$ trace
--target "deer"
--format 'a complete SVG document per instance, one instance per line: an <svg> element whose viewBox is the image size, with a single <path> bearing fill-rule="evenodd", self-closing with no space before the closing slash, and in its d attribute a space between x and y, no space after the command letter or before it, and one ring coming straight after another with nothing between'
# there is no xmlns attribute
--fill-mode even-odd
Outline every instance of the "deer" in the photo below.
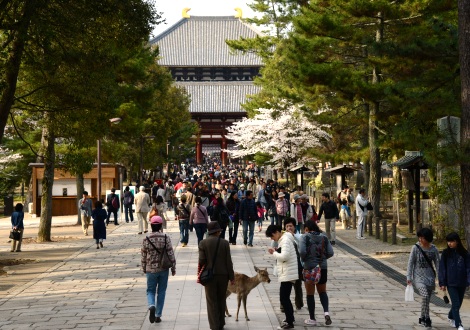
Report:
<svg viewBox="0 0 470 330"><path fill-rule="evenodd" d="M241 301L243 300L246 321L250 321L247 315L247 310L246 305L247 297L251 290L255 288L259 283L264 282L270 283L269 275L266 268L264 269L260 269L255 266L254 268L257 274L251 278L244 274L238 273L235 272L235 280L233 285L229 282L226 293L226 299L233 293L237 293L238 309L237 307L236 321L238 321L239 309L240 309ZM225 312L228 317L232 317L231 316L228 311L227 304L225 307Z"/></svg>

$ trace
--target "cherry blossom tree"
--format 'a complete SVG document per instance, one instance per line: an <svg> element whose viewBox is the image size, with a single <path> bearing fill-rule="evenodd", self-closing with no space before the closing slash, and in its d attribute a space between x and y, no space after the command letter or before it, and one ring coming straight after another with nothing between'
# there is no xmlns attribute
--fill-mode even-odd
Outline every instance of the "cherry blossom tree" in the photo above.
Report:
<svg viewBox="0 0 470 330"><path fill-rule="evenodd" d="M263 109L259 109L257 114L252 118L245 118L229 127L227 137L235 142L237 148L233 150L226 150L232 157L237 158L243 157L260 153L266 154L270 156L273 167L279 169L286 169L293 166L302 165L317 160L307 157L307 150L315 148L321 148L332 138L324 129L330 126L310 120L298 106L289 106L285 110ZM317 114L331 110L325 105L323 108L318 110Z"/></svg>

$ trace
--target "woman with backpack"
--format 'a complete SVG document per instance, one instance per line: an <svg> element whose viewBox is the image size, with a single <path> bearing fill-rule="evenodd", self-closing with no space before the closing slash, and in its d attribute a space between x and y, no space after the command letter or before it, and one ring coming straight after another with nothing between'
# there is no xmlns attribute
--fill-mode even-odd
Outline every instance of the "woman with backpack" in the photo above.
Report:
<svg viewBox="0 0 470 330"><path fill-rule="evenodd" d="M130 221L133 222L134 218L133 217L133 213L132 206L134 203L134 196L132 192L130 191L130 187L126 186L124 193L123 203L126 223L128 223L130 217Z"/></svg>
<svg viewBox="0 0 470 330"><path fill-rule="evenodd" d="M229 217L229 213L230 213L221 197L217 197L216 203L211 218L212 221L217 221L219 224L222 230L220 236L218 236L225 240L225 235L226 229L229 224L230 220Z"/></svg>

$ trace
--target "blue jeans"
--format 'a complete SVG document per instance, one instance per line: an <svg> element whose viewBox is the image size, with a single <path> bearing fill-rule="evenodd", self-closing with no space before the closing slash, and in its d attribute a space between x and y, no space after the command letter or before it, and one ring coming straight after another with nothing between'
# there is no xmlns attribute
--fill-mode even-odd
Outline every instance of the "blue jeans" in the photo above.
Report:
<svg viewBox="0 0 470 330"><path fill-rule="evenodd" d="M133 215L132 209L132 205L124 205L125 221L128 222L129 222L129 216L131 221L133 221L134 220Z"/></svg>
<svg viewBox="0 0 470 330"><path fill-rule="evenodd" d="M188 243L189 233L188 234L189 226L189 219L185 219L183 220L179 220L180 239L180 242L183 243Z"/></svg>
<svg viewBox="0 0 470 330"><path fill-rule="evenodd" d="M460 287L450 286L452 287L447 287L447 290L449 294L449 297L451 301L451 308L448 314L448 318L454 320L456 327L460 326L461 324L461 320L459 311L463 301L465 292L466 291L466 287Z"/></svg>
<svg viewBox="0 0 470 330"><path fill-rule="evenodd" d="M205 223L198 223L193 225L195 230L198 242L198 246L201 240L202 241L204 238L204 234L206 233L207 229L207 224Z"/></svg>
<svg viewBox="0 0 470 330"><path fill-rule="evenodd" d="M252 245L254 233L255 221L251 221L245 220L242 222L243 230L243 236L244 244L246 245L248 240L248 244ZM248 227L250 232L249 233L249 238L248 235Z"/></svg>
<svg viewBox="0 0 470 330"><path fill-rule="evenodd" d="M161 317L164 304L169 274L169 269L160 272L154 273L146 273L147 281L147 293L148 307L155 306L155 297L157 292L156 309L156 317ZM158 292L156 291L158 286Z"/></svg>
<svg viewBox="0 0 470 330"><path fill-rule="evenodd" d="M271 223L271 225L277 224L277 221L276 216L269 216Z"/></svg>

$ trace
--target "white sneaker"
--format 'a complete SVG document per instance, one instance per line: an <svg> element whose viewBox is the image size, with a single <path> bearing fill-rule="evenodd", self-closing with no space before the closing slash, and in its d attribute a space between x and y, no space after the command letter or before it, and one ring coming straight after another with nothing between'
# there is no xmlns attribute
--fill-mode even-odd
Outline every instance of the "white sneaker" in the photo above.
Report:
<svg viewBox="0 0 470 330"><path fill-rule="evenodd" d="M462 325L458 327L458 330L464 330L464 327Z"/></svg>
<svg viewBox="0 0 470 330"><path fill-rule="evenodd" d="M310 326L315 326L317 325L317 321L315 320L310 319L306 319L304 322L305 325Z"/></svg>
<svg viewBox="0 0 470 330"><path fill-rule="evenodd" d="M456 326L455 325L455 321L452 319L450 319L448 318L449 323L451 327L455 328Z"/></svg>

